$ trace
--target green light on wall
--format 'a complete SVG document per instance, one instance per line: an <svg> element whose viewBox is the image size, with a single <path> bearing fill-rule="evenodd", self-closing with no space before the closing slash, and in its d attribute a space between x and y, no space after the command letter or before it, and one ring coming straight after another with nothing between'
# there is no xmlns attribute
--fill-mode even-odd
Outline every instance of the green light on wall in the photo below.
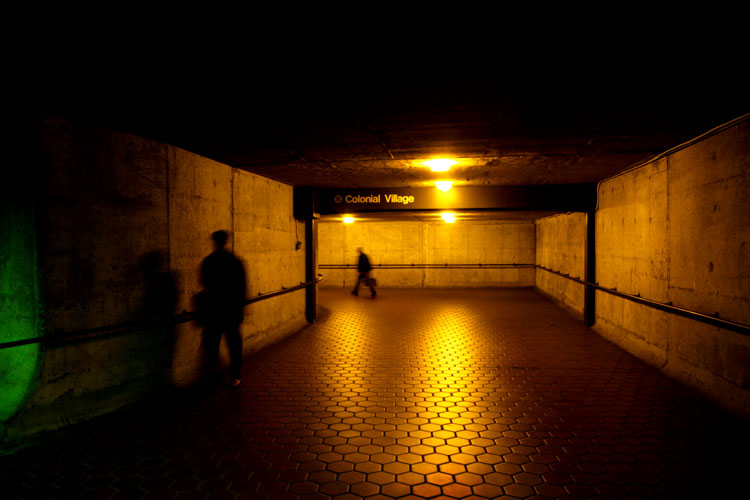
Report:
<svg viewBox="0 0 750 500"><path fill-rule="evenodd" d="M0 200L0 274L0 343L38 337L40 332L39 307L39 289L37 275L37 257L35 239L35 229L33 205L29 203L15 202ZM35 387L38 376L38 367L40 359L40 346L36 344L0 349L0 423L5 422L21 408Z"/></svg>

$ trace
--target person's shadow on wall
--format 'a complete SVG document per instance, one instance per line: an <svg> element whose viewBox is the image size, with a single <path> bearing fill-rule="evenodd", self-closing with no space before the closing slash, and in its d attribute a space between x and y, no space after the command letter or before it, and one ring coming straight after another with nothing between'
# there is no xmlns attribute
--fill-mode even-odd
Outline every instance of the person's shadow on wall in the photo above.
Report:
<svg viewBox="0 0 750 500"><path fill-rule="evenodd" d="M166 381L170 379L170 373L173 363L175 340L175 325L174 318L177 301L177 277L167 268L165 256L162 251L156 250L143 255L140 261L144 287L143 304L140 312L143 319L154 325L148 330L152 336L151 340L154 369L158 371Z"/></svg>

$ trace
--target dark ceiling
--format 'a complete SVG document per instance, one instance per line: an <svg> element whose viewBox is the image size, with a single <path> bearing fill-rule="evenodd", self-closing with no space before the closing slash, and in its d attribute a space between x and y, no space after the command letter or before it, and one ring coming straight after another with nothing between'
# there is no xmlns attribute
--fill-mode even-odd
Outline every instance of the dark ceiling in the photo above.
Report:
<svg viewBox="0 0 750 500"><path fill-rule="evenodd" d="M338 58L322 59L320 48L305 50L301 44L292 59L275 53L262 60L246 57L196 63L191 59L136 61L80 66L74 71L54 54L47 70L56 81L39 89L34 98L41 110L168 142L218 161L296 186L343 188L426 186L443 177L462 185L500 185L586 183L597 181L676 146L749 111L746 91L737 66L718 65L712 60L685 60L648 66L635 58L611 56L605 65L586 54L555 52L509 57L468 51L449 55L408 52L396 62L392 45L388 57L350 51ZM459 159L459 164L444 176L430 172L420 161L439 155ZM336 48L346 44L346 40L336 40Z"/></svg>
<svg viewBox="0 0 750 500"><path fill-rule="evenodd" d="M161 111L151 109L135 115L114 109L102 120L106 125L165 141L219 161L296 186L342 188L426 186L438 178L452 179L456 185L502 185L579 183L595 182L673 147L743 114L738 102L725 102L718 96L687 95L657 86L653 94L633 93L613 83L596 88L556 86L553 82L518 87L492 78L469 77L447 81L429 81L413 79L354 79L324 88L321 82L296 84L305 87L248 85L245 95L240 88L225 89L229 94L215 97L215 109L209 96L201 96L201 102L185 100L186 109ZM422 160L439 156L458 158L460 163L447 174L434 174L421 164Z"/></svg>

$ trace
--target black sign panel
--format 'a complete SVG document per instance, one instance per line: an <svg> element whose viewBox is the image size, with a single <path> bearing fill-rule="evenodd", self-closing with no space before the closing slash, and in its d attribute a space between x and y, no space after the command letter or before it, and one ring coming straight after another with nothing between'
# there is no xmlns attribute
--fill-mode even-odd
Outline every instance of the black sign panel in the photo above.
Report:
<svg viewBox="0 0 750 500"><path fill-rule="evenodd" d="M393 188L330 190L320 190L320 214L334 214L415 210L460 210L483 209L513 210L576 211L593 211L595 199L595 184L570 184L565 185L491 186L479 186L455 187L446 192L433 188Z"/></svg>

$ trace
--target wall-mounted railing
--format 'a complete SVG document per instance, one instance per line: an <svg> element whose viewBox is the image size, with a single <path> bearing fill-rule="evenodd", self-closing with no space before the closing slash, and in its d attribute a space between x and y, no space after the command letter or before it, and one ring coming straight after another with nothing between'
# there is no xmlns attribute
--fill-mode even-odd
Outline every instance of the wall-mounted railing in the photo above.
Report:
<svg viewBox="0 0 750 500"><path fill-rule="evenodd" d="M372 265L373 269L496 269L519 268L536 268L597 290L659 310L746 335L750 335L750 326L728 320L718 317L718 313L710 315L678 307L670 303L664 303L620 291L615 288L608 288L595 283L587 282L580 278L535 264L512 264L390 264ZM85 341L117 335L133 331L140 331L146 328L168 325L175 325L195 320L197 314L193 311L185 311L167 318L155 318L66 332L57 332L50 335L0 343L0 349L4 349L38 343L49 345L80 341ZM256 296L247 298L245 302L246 305L307 288L320 282L322 278L267 293L260 293ZM351 264L320 264L319 269L347 269L354 270L358 266Z"/></svg>
<svg viewBox="0 0 750 500"><path fill-rule="evenodd" d="M493 269L516 268L535 268L536 264L449 264L384 264L372 265L372 269ZM318 268L325 269L351 269L356 270L357 264L319 264Z"/></svg>
<svg viewBox="0 0 750 500"><path fill-rule="evenodd" d="M537 268L575 282L618 297L631 301L656 309L691 319L746 335L750 335L750 326L720 318L716 312L713 316L675 306L671 303L664 303L641 297L639 294L631 294L619 291L615 288L608 288L595 283L587 282L579 277L573 277L568 274L556 271L536 264Z"/></svg>
<svg viewBox="0 0 750 500"><path fill-rule="evenodd" d="M170 326L188 322L196 319L196 311L184 311L167 318L153 318L98 327L67 332L58 332L44 336L0 343L0 349L4 349L38 343L48 345L63 344L73 342L88 341L156 327ZM260 293L256 296L246 298L245 305L272 298L309 287L320 282L324 278L319 278L314 281L303 283L290 287L282 287L282 289L266 293Z"/></svg>
<svg viewBox="0 0 750 500"><path fill-rule="evenodd" d="M608 288L595 283L587 282L579 277L576 277L535 264L512 264L385 264L373 265L372 269L492 269L515 268L537 268L594 289L659 310L691 319L746 335L750 335L750 326L720 318L718 314L710 315L678 307L670 303L664 303L644 298L637 294L633 295L619 291L615 288ZM356 270L356 264L319 264L320 269L345 269Z"/></svg>

